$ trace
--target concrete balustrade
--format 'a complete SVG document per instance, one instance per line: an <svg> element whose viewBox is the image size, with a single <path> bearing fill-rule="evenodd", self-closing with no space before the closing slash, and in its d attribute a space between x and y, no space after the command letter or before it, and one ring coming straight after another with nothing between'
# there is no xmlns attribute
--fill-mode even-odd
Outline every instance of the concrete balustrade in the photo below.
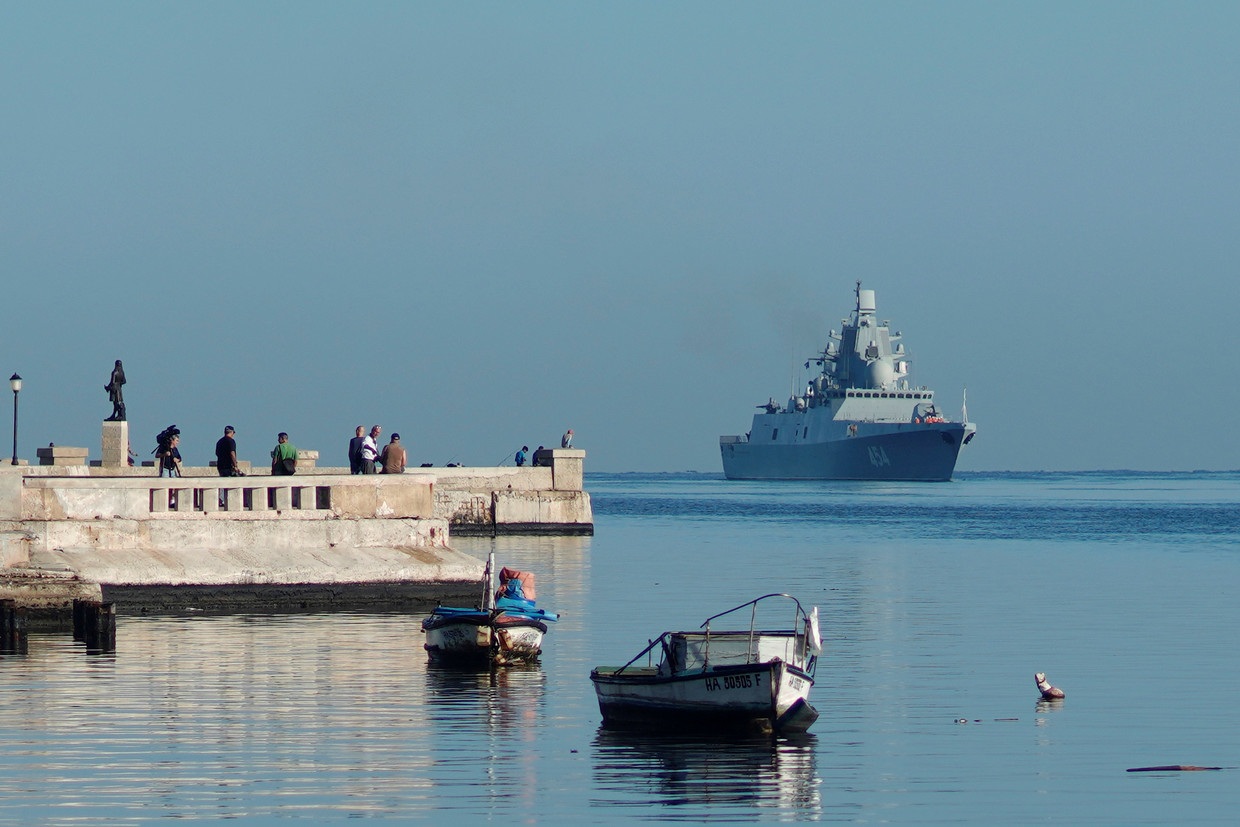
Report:
<svg viewBox="0 0 1240 827"><path fill-rule="evenodd" d="M435 475L411 473L399 476L229 477L135 478L12 476L0 483L0 520L23 521L124 519L128 520L195 519L340 519L433 518Z"/></svg>

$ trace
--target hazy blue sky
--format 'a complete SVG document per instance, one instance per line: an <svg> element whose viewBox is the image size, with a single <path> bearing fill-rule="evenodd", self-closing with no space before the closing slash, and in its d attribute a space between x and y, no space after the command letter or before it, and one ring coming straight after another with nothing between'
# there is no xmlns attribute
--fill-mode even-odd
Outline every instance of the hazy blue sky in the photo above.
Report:
<svg viewBox="0 0 1240 827"><path fill-rule="evenodd" d="M181 426L187 460L204 464L225 422L236 425L242 458L262 461L280 430L339 465L355 424L400 431L415 462L497 464L574 428L591 470L719 470L718 435L747 432L755 405L802 384L801 365L852 307L855 279L876 290L880 315L904 332L916 383L932 385L952 416L964 387L979 435L962 455L960 469L1237 469L1233 415L1240 413L1235 317L1240 307L1240 3L1093 3L19 3L0 4L0 267L0 372L22 374L20 454L52 441L99 450L99 421L111 411L103 388L114 359L124 359L133 449L146 454L163 425Z"/></svg>

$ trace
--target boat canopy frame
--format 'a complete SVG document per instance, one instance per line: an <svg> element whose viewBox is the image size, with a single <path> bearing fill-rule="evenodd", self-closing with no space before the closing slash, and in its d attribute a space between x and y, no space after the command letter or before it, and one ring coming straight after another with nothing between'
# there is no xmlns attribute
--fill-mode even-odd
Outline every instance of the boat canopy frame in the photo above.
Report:
<svg viewBox="0 0 1240 827"><path fill-rule="evenodd" d="M795 597L786 593L769 593L707 618L698 628L705 630L704 637L705 654L702 668L703 672L710 668L709 650L711 634L710 622L747 608L751 609L748 633L748 651L746 663L757 662L753 642L764 635L774 636L779 635L787 636L787 632L760 631L756 629L757 603L773 598L789 599L794 605L794 618L791 628L791 635L801 638L800 655L806 663L806 671L812 676L816 670L816 656L809 653L810 643L808 629L810 617ZM656 646L661 646L664 659L669 662L673 660L670 643L674 636L686 634L681 631L665 631L656 638L649 641L647 646L629 661L614 671L612 676L618 676L644 656L651 655ZM715 636L745 634L744 630L718 630Z"/></svg>

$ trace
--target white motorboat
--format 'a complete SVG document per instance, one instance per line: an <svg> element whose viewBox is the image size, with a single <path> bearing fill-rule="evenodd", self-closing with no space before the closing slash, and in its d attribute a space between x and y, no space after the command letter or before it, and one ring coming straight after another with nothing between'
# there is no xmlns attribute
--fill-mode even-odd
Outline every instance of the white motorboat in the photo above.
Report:
<svg viewBox="0 0 1240 827"><path fill-rule="evenodd" d="M598 666L591 673L605 727L649 726L794 732L808 730L819 714L808 702L822 645L816 607L807 614L796 599L787 594L768 594L707 619L697 631L666 631L621 667ZM760 630L757 625L760 605L769 612L776 600L788 601L792 625L775 630ZM750 609L748 628L719 628L716 622L721 618L738 619L744 609ZM661 659L657 665L652 664L657 650ZM648 665L637 665L645 657Z"/></svg>

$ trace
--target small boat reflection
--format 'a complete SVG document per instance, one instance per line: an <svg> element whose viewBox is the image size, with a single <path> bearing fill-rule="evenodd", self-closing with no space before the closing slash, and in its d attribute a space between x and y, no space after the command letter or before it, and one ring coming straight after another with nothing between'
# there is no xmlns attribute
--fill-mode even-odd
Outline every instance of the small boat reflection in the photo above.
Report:
<svg viewBox="0 0 1240 827"><path fill-rule="evenodd" d="M427 665L426 680L427 696L426 713L429 720L444 727L443 736L447 738L464 733L500 735L506 739L514 737L514 733L527 733L529 740L534 738L541 720L547 681L545 674L537 663L473 669L459 665L431 663ZM517 735L518 740L527 736Z"/></svg>
<svg viewBox="0 0 1240 827"><path fill-rule="evenodd" d="M801 817L812 816L821 810L820 779L816 771L815 737L807 733L756 736L723 740L716 736L689 737L601 727L592 743L595 788L606 804L621 806L627 803L644 806L653 801L668 805L745 805L787 810Z"/></svg>
<svg viewBox="0 0 1240 827"><path fill-rule="evenodd" d="M430 698L437 700L450 700L453 695L467 693L477 697L479 690L495 690L497 695L510 691L530 691L536 687L540 694L547 680L539 662L510 664L502 667L491 665L476 666L466 663L446 662L429 662L426 667L427 682Z"/></svg>

